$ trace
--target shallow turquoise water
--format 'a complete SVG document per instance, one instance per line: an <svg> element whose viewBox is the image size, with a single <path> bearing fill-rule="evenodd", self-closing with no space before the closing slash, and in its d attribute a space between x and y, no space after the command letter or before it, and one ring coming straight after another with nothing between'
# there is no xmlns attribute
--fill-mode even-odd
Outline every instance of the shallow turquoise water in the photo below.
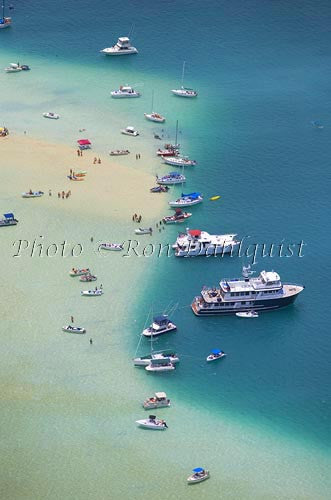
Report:
<svg viewBox="0 0 331 500"><path fill-rule="evenodd" d="M89 20L91 5L82 0L79 4L40 2L33 1L17 4L12 12L16 25L1 34L0 65L18 60L33 67L29 74L0 75L3 99L1 119L11 129L71 145L79 136L78 129L85 127L97 151L105 152L112 147L131 145L130 138L120 138L118 131L122 126L135 125L143 133L138 143L146 158L143 168L152 173L167 171L151 153L160 145L153 139L152 132L161 128L144 121L143 112L150 110L152 89L155 94L155 107L168 118L163 130L166 138L174 139L176 118L180 124L180 140L185 151L198 160L199 165L188 172L185 191L200 189L207 197L221 193L221 200L194 208L191 226L213 232L236 232L252 244L306 243L302 258L257 257L256 269L276 269L284 281L302 282L307 287L292 308L264 315L252 322L231 318L195 318L188 306L203 285L216 285L221 277L236 277L250 257L198 260L194 259L154 258L151 279L129 297L136 323L123 340L129 358L134 353L138 334L150 309L161 312L170 302L179 303L174 318L178 325L178 334L157 341L158 347L173 345L182 356L181 366L175 374L162 379L162 386L173 398L208 407L213 416L281 436L292 446L294 442L320 451L326 449L329 439L328 418L330 411L328 379L329 373L328 304L322 289L327 269L329 236L326 230L329 210L330 104L328 83L330 79L327 48L331 44L327 21L331 9L327 2L241 2L208 2L207 6L184 0L175 6L172 2L128 2L124 18L121 6L97 0L93 7L94 27ZM134 41L140 52L138 56L116 59L103 57L98 51L129 31L132 20L135 24ZM200 90L196 101L180 100L170 95L169 90L179 84L183 58L187 61L186 84ZM109 99L110 90L126 82L137 85L143 94L141 99L120 102ZM228 354L227 360L215 366L206 366L204 358L212 347L222 347ZM46 109L58 112L64 118L55 123L39 118ZM138 370L135 383L152 385L149 378ZM177 228L168 228L161 239L173 242ZM323 130L314 129L310 122L318 118L326 125ZM129 265L139 268L139 260L133 256ZM31 19L38 28L31 30ZM88 236L95 226L92 220Z"/></svg>

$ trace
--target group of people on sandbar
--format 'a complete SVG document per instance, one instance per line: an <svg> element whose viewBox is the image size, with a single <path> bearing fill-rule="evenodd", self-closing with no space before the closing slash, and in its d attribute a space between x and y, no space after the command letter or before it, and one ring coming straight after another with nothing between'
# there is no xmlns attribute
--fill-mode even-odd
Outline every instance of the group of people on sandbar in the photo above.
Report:
<svg viewBox="0 0 331 500"><path fill-rule="evenodd" d="M94 157L93 164L101 164L101 159L99 158Z"/></svg>
<svg viewBox="0 0 331 500"><path fill-rule="evenodd" d="M63 192L58 192L58 196L59 200L61 197L62 199L69 198L71 195L71 190L67 191L69 192L61 191Z"/></svg>
<svg viewBox="0 0 331 500"><path fill-rule="evenodd" d="M133 213L132 220L133 221L139 223L142 221L142 215L139 215L139 216L135 213L134 215Z"/></svg>

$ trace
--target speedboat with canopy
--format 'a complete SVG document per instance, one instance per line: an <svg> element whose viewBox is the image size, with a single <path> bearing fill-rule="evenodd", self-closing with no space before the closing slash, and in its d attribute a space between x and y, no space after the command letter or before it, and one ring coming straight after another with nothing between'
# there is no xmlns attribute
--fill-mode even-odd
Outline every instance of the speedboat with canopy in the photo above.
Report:
<svg viewBox="0 0 331 500"><path fill-rule="evenodd" d="M164 392L156 392L154 396L147 399L143 402L143 406L146 410L160 408L170 407L170 399L168 399L166 393Z"/></svg>
<svg viewBox="0 0 331 500"><path fill-rule="evenodd" d="M203 196L198 192L194 192L192 193L186 194L182 193L181 197L178 199L174 201L170 201L168 202L171 207L183 207L195 205L201 203L203 200Z"/></svg>
<svg viewBox="0 0 331 500"><path fill-rule="evenodd" d="M206 361L209 362L217 360L222 358L226 356L226 355L223 350L217 349L213 349L209 355L207 356Z"/></svg>
<svg viewBox="0 0 331 500"><path fill-rule="evenodd" d="M17 218L16 220L13 213L7 213L2 215L4 216L1 218L0 219L0 227L1 227L16 225L18 222Z"/></svg>
<svg viewBox="0 0 331 500"><path fill-rule="evenodd" d="M85 291L81 291L81 295L84 296L101 296L103 294L103 290L100 288L95 288L97 289Z"/></svg>
<svg viewBox="0 0 331 500"><path fill-rule="evenodd" d="M155 415L150 415L148 419L144 419L138 420L135 422L141 427L154 430L164 430L168 427L165 421L165 420L158 419Z"/></svg>
<svg viewBox="0 0 331 500"><path fill-rule="evenodd" d="M59 119L60 117L61 116L57 114L52 112L45 112L44 114L43 112L43 117L51 119Z"/></svg>
<svg viewBox="0 0 331 500"><path fill-rule="evenodd" d="M187 479L188 484L192 484L201 482L209 478L210 476L209 471L204 469L200 467L198 467L192 470L193 474L190 475Z"/></svg>
<svg viewBox="0 0 331 500"><path fill-rule="evenodd" d="M138 136L139 134L139 133L134 127L130 126L129 126L124 129L121 129L121 133L125 135L134 136Z"/></svg>

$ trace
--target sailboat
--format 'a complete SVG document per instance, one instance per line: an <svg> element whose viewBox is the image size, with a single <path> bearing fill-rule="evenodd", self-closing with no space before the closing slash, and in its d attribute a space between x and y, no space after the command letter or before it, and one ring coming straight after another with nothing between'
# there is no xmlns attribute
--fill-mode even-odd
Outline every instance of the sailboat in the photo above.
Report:
<svg viewBox="0 0 331 500"><path fill-rule="evenodd" d="M179 89L175 89L171 90L172 93L178 96L183 97L189 97L187 98L197 97L198 93L195 90L187 88L184 87L184 81L185 67L186 63L184 60L183 65L182 73L181 88Z"/></svg>
<svg viewBox="0 0 331 500"><path fill-rule="evenodd" d="M153 111L154 93L154 91L153 90L152 97L152 104L151 108L152 110L150 114L146 113L144 113L145 118L149 120L154 122L161 123L165 122L165 117Z"/></svg>
<svg viewBox="0 0 331 500"><path fill-rule="evenodd" d="M9 28L7 27L11 26L11 21L12 23L11 17L5 17L5 0L3 0L2 3L2 16L0 19L0 29Z"/></svg>

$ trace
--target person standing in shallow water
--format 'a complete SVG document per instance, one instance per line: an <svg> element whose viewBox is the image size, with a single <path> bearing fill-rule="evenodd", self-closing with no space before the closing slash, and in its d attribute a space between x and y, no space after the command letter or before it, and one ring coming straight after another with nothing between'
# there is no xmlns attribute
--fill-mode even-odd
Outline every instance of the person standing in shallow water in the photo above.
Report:
<svg viewBox="0 0 331 500"><path fill-rule="evenodd" d="M93 343L93 341L91 337L89 340L90 345L94 344Z"/></svg>

